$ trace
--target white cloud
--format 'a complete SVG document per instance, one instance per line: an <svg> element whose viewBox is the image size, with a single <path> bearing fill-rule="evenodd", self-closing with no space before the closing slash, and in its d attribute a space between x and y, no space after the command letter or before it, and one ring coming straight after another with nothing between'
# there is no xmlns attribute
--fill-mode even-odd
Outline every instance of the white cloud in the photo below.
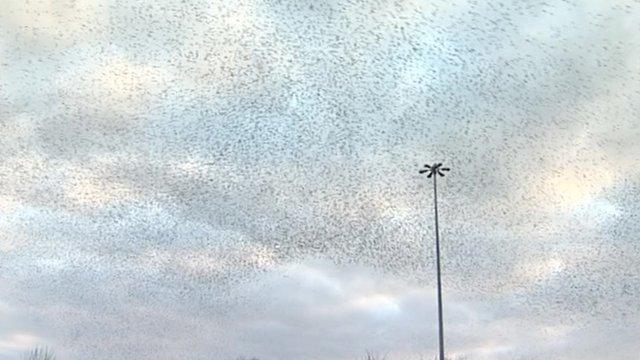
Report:
<svg viewBox="0 0 640 360"><path fill-rule="evenodd" d="M352 359L368 348L401 359L433 354L435 338L431 189L416 173L419 164L441 158L454 168L441 186L447 337L451 352L480 359L549 358L587 359L612 338L585 330L615 323L618 358L637 353L634 302L640 295L633 276L640 270L635 259L638 153L637 105L640 39L637 30L638 7L630 1L542 4L447 1L351 2L195 2L9 1L0 15L0 136L0 298L16 315L0 323L2 340L21 333L56 340L73 360L114 354L113 358L209 357L214 350L283 359Z"/></svg>

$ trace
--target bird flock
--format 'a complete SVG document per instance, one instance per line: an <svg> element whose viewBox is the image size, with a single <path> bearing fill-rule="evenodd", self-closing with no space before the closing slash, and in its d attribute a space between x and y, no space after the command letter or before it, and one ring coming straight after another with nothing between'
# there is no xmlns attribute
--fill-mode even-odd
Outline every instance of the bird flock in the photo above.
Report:
<svg viewBox="0 0 640 360"><path fill-rule="evenodd" d="M501 316L589 328L612 328L629 335L640 321L638 307L640 170L640 6L637 2L515 1L416 1L412 0L334 1L241 0L235 1L135 1L7 2L0 14L0 303L35 315L37 324L52 330L74 359L88 353L99 334L115 334L137 308L149 315L219 317L243 307L243 289L291 264L321 258L338 267L365 266L402 279L420 288L435 286L431 181L416 174L424 163L443 162L453 170L438 181L444 292L459 298L502 310ZM143 322L123 331L134 337L150 328L159 335L165 323ZM123 355L144 353L144 345L119 344ZM638 349L631 342L621 345L620 359ZM549 358L549 353L535 352L522 358ZM179 325L176 331L189 332L197 325ZM162 345L143 337L150 347L162 350ZM16 315L15 328L28 321Z"/></svg>

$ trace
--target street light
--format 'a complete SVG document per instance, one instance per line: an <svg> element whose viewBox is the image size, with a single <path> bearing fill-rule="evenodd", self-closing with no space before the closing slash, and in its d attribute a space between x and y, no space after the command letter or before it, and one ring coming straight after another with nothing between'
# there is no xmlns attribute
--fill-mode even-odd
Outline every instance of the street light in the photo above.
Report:
<svg viewBox="0 0 640 360"><path fill-rule="evenodd" d="M445 360L443 326L442 303L441 277L440 254L438 220L437 197L437 177L440 176L444 177L444 172L448 171L451 169L442 167L442 163L437 163L431 166L429 165L424 165L424 169L419 170L420 174L428 173L427 178L433 177L434 199L435 226L436 252L437 276L437 292L438 308L439 330L439 360Z"/></svg>

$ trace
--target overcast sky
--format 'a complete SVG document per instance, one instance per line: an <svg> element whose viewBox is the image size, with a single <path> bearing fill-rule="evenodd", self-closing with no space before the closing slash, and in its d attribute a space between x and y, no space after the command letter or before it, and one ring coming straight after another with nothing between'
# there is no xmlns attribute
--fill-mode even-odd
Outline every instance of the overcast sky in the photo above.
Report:
<svg viewBox="0 0 640 360"><path fill-rule="evenodd" d="M453 169L439 184L447 353L472 359L640 360L640 4L636 1L441 1L270 0L220 1L39 1L3 0L0 13L0 359L14 359L27 348L46 344L62 359L196 359L229 360L242 356L271 360L355 360L368 349L396 360L431 359L438 350L431 182L417 173L422 164L441 161Z"/></svg>

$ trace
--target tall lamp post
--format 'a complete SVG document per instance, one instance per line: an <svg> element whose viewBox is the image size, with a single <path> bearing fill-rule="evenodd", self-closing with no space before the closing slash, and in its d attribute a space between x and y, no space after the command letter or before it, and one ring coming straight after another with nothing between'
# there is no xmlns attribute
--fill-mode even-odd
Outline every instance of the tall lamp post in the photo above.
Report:
<svg viewBox="0 0 640 360"><path fill-rule="evenodd" d="M444 172L448 171L451 169L442 167L442 163L437 163L433 165L424 165L424 169L419 170L420 174L428 173L427 178L433 177L434 201L435 225L436 253L437 275L437 292L438 308L439 330L439 360L445 360L443 324L442 303L441 275L440 254L438 219L437 196L437 177L440 176L444 177Z"/></svg>

